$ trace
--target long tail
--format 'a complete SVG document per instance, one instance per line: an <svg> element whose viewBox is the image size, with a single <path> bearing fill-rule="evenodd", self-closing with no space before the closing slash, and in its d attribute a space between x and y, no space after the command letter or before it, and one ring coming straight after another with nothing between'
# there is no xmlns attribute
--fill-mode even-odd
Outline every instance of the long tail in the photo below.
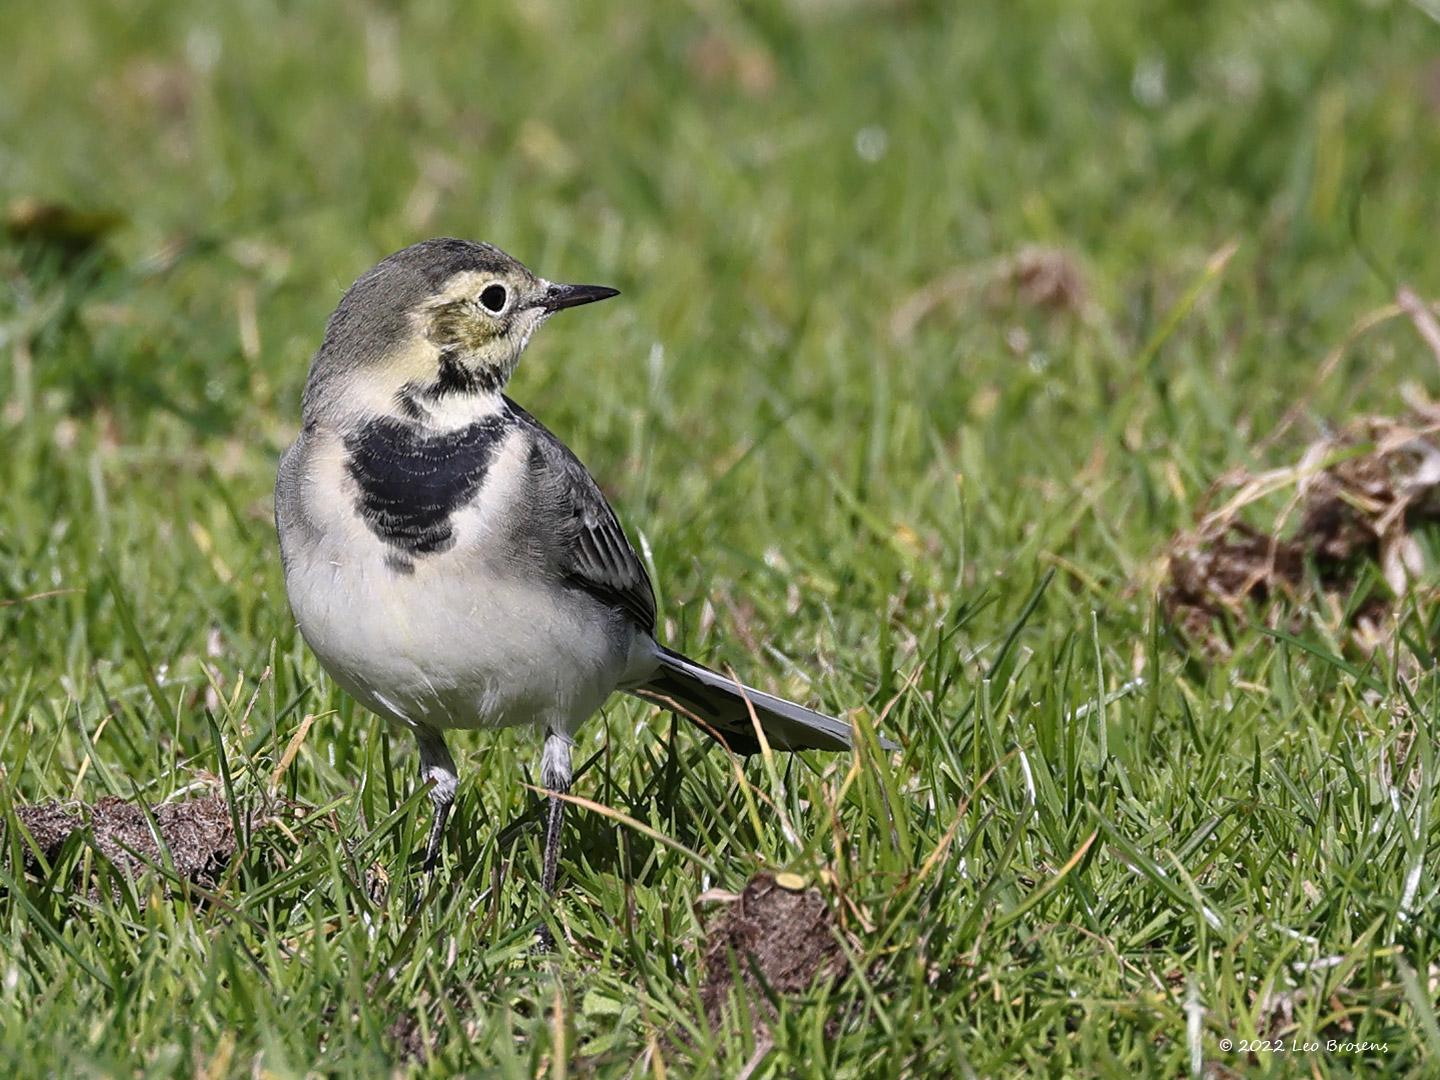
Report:
<svg viewBox="0 0 1440 1080"><path fill-rule="evenodd" d="M743 754L757 753L760 749L747 705L747 698L771 747L786 750L812 749L847 750L852 744L850 727L846 723L767 693L739 685L735 681L667 648L659 647L661 669L651 681L629 692L662 705L678 706L694 714L717 731L732 751Z"/></svg>

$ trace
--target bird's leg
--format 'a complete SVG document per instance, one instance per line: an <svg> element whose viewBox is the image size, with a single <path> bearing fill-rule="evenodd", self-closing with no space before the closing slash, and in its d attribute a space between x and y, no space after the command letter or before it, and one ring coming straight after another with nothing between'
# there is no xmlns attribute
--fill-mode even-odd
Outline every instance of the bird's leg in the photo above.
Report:
<svg viewBox="0 0 1440 1080"><path fill-rule="evenodd" d="M564 801L554 795L568 793L572 780L571 739L566 735L548 729L542 752L541 774L542 784L552 793L549 798L548 819L544 846L541 885L548 898L554 894L561 847ZM552 948L554 943L547 926L542 923L538 933L540 945L545 948Z"/></svg>
<svg viewBox="0 0 1440 1080"><path fill-rule="evenodd" d="M548 730L542 753L541 775L543 784L550 792L563 794L568 793L572 781L571 738ZM547 895L554 892L560 852L564 801L551 795L549 802L549 810L543 857L542 886Z"/></svg>
<svg viewBox="0 0 1440 1080"><path fill-rule="evenodd" d="M420 755L420 776L422 783L428 782L432 785L429 794L433 808L433 816L426 843L423 870L428 882L439 862L444 831L454 799L458 781L457 769L441 733L429 727L418 727L416 732Z"/></svg>

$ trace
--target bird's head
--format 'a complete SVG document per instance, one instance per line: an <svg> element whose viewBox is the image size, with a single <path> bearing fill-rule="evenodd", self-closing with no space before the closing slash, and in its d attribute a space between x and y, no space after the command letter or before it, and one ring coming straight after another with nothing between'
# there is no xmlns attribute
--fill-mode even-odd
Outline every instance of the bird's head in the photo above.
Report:
<svg viewBox="0 0 1440 1080"><path fill-rule="evenodd" d="M341 394L352 405L423 407L456 395L497 395L511 376L534 331L555 312L617 295L617 290L603 286L555 284L537 276L512 257L490 244L442 238L418 243L389 256L359 278L346 293L330 319L323 343L313 362L304 400L307 419L326 412Z"/></svg>

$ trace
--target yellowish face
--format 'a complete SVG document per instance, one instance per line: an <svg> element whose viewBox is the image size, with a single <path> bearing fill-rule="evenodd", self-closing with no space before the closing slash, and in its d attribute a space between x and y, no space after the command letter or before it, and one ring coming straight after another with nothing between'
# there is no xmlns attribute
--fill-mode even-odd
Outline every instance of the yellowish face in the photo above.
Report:
<svg viewBox="0 0 1440 1080"><path fill-rule="evenodd" d="M367 417L390 415L445 425L465 423L498 407L498 398L535 330L555 312L617 295L617 290L606 286L554 283L538 277L495 246L442 237L412 245L385 258L356 280L332 314L306 383L303 410L307 427L328 423L344 427Z"/></svg>
<svg viewBox="0 0 1440 1080"><path fill-rule="evenodd" d="M426 301L418 315L424 337L441 350L457 352L467 365L492 368L507 377L534 330L548 314L540 304L547 284L519 267L501 273L466 271L456 274L439 294Z"/></svg>
<svg viewBox="0 0 1440 1080"><path fill-rule="evenodd" d="M557 284L535 276L518 263L457 271L435 293L416 303L406 316L409 330L370 362L340 368L327 385L325 400L346 402L352 415L397 414L458 422L472 417L502 390L535 330L555 312L616 295L616 290L602 286Z"/></svg>
<svg viewBox="0 0 1440 1080"><path fill-rule="evenodd" d="M464 414L466 399L499 392L512 374L532 333L550 314L542 304L549 284L520 267L503 271L460 271L439 292L425 300L409 314L413 331L408 339L387 351L379 363L357 366L342 376L346 388L335 397L348 402L359 413L373 414L413 413L418 407L430 413L446 401Z"/></svg>

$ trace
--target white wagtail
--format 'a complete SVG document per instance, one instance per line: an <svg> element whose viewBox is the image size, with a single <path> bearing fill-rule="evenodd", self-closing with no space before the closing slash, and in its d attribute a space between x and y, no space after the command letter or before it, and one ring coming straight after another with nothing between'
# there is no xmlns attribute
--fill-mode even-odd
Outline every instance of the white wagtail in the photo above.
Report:
<svg viewBox="0 0 1440 1080"><path fill-rule="evenodd" d="M540 773L545 789L565 793L572 779L571 748L576 730L618 689L660 702L701 722L737 753L758 750L750 707L773 748L843 750L851 746L849 725L775 696L744 687L656 642L656 600L646 571L593 478L561 440L502 392L533 332L555 312L618 295L611 287L551 284L490 244L434 238L393 254L360 277L342 297L313 360L303 398L303 430L281 460L276 487L276 516L289 600L300 630L331 678L376 714L414 733L434 809L423 861L427 874L435 867L458 776L442 732L525 724L544 734ZM551 797L544 851L542 887L552 893L559 854L563 801Z"/></svg>

